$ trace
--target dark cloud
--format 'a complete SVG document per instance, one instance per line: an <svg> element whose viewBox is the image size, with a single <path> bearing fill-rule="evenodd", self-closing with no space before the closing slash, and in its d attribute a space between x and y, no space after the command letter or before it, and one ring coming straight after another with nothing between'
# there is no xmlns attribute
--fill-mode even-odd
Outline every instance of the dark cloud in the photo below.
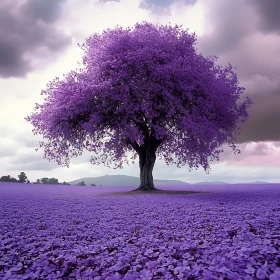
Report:
<svg viewBox="0 0 280 280"><path fill-rule="evenodd" d="M278 0L251 0L251 4L256 8L260 21L260 26L259 24L260 29L264 32L269 32L267 33L274 32L280 34L280 1Z"/></svg>
<svg viewBox="0 0 280 280"><path fill-rule="evenodd" d="M205 23L207 29L205 35L200 38L198 42L198 46L201 51L206 55L220 55L232 49L236 48L240 40L250 33L252 29L253 25L252 19L251 19L253 15L251 7L242 0L228 1L218 0L213 1L206 2L205 15Z"/></svg>
<svg viewBox="0 0 280 280"><path fill-rule="evenodd" d="M59 17L61 12L62 5L65 0L50 0L46 1L42 0L30 0L21 6L20 10L23 16L29 17L30 18L34 20L39 20L39 19L47 23L52 23L56 21Z"/></svg>
<svg viewBox="0 0 280 280"><path fill-rule="evenodd" d="M178 2L175 0L142 0L140 4L140 7L145 9L150 10L154 13L159 13L167 10L173 3ZM183 0L183 4L184 3L187 5L193 5L198 0Z"/></svg>
<svg viewBox="0 0 280 280"><path fill-rule="evenodd" d="M280 119L280 112L279 108L280 102L280 88L277 95L268 94L266 99L264 92L264 96L256 96L252 98L255 103L253 107L248 110L249 118L246 123L242 125L241 135L239 136L238 141L240 143L252 141L258 142L261 141L280 141L280 131L279 127Z"/></svg>
<svg viewBox="0 0 280 280"><path fill-rule="evenodd" d="M268 141L280 141L280 131L279 127L280 119L280 82L279 78L280 64L280 36L276 33L270 33L279 29L280 23L280 1L263 1L259 0L245 1L241 0L231 1L216 0L207 2L205 8L205 24L209 30L205 30L205 34L198 38L198 50L204 55L215 55L219 57L217 63L224 66L228 65L229 62L234 66L241 86L245 87L244 93L240 100L244 101L245 97L249 96L255 103L248 109L249 117L246 123L241 125L242 133L238 138L237 143ZM269 34L263 33L265 29Z"/></svg>
<svg viewBox="0 0 280 280"><path fill-rule="evenodd" d="M34 0L30 0L15 9L14 6L5 1L1 2L0 7L0 78L21 77L26 77L27 73L33 70L32 60L41 48L46 50L48 54L52 55L52 62L56 55L68 46L72 42L71 38L58 30L54 24L61 12L61 5L64 0L54 1Z"/></svg>
<svg viewBox="0 0 280 280"><path fill-rule="evenodd" d="M252 31L253 35L249 35L245 38L237 45L235 49L230 50L224 55L220 56L219 61L224 65L228 64L229 61L233 66L237 67L238 78L245 82L250 81L254 77L258 76L263 79L279 79L280 63L280 37L269 35L255 34ZM258 83L258 87L254 87L254 92L261 86L263 90L267 92L267 88L265 88Z"/></svg>
<svg viewBox="0 0 280 280"><path fill-rule="evenodd" d="M279 127L280 119L280 112L279 108L280 104L280 81L279 77L280 65L279 49L277 52L277 45L280 46L280 38L275 37L270 40L267 37L265 41L262 36L254 39L246 39L246 43L239 44L237 48L226 56L222 57L222 60L227 60L233 63L233 65L237 67L238 78L241 86L245 87L245 90L241 100L244 100L245 96L249 96L255 104L252 105L248 110L249 117L247 121L242 127L242 133L238 138L238 143L248 142L252 141L256 142L261 141L280 141L280 131ZM266 53L268 55L260 55Z"/></svg>

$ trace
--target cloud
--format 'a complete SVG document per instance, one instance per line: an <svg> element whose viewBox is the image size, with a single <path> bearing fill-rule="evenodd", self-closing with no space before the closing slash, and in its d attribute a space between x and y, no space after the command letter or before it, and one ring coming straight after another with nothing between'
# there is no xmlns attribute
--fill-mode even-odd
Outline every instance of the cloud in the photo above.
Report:
<svg viewBox="0 0 280 280"><path fill-rule="evenodd" d="M199 38L198 43L199 49L206 55L215 55L219 56L231 50L235 50L240 40L248 35L253 30L257 19L251 6L242 0L228 1L216 0L214 1L204 1L206 27L205 34Z"/></svg>
<svg viewBox="0 0 280 280"><path fill-rule="evenodd" d="M21 149L17 149L16 156L14 157L9 158L7 165L9 166L9 170L27 170L25 171L32 170L37 170L48 171L52 170L57 169L58 165L56 162L52 161L49 162L48 160L43 158L43 152L41 151L35 152L34 149L26 148L22 149L21 147Z"/></svg>
<svg viewBox="0 0 280 280"><path fill-rule="evenodd" d="M20 10L24 16L31 18L33 20L39 20L39 19L45 22L46 23L52 23L56 21L59 17L62 10L62 5L65 0L50 0L46 1L42 0L30 0L21 6Z"/></svg>
<svg viewBox="0 0 280 280"><path fill-rule="evenodd" d="M180 3L184 5L192 5L198 1L196 0L183 0L179 1L173 0L142 0L140 6L141 8L149 10L153 13L157 14L158 13L169 12L168 10L173 4Z"/></svg>
<svg viewBox="0 0 280 280"><path fill-rule="evenodd" d="M242 39L236 47L235 49L228 50L226 55L221 56L220 59L224 65L230 62L237 68L237 73L239 78L243 83L247 80L251 80L253 76L257 75L267 77L270 79L275 79L279 78L280 64L280 36L273 34L268 34L264 35L257 30L255 30Z"/></svg>
<svg viewBox="0 0 280 280"><path fill-rule="evenodd" d="M0 77L4 78L17 77L24 78L30 72L44 67L47 61L42 59L42 65L33 65L33 58L40 59L40 56L52 56L52 62L59 53L71 44L71 38L62 32L54 25L61 12L61 5L64 1L48 1L48 5L45 0L30 0L22 4L22 1L15 1L18 5L13 5L7 0L0 3Z"/></svg>
<svg viewBox="0 0 280 280"><path fill-rule="evenodd" d="M249 118L245 124L240 125L242 134L237 138L237 143L243 143L253 141L280 141L280 130L277 128L280 120L280 112L279 108L280 100L280 81L279 77L280 67L280 38L279 34L270 32L263 34L262 23L266 26L276 26L279 19L272 17L270 20L268 14L273 14L273 8L277 11L277 6L276 1L251 1L245 2L241 0L233 1L228 1L218 0L216 1L204 1L205 16L205 20L207 31L198 37L198 49L204 56L209 55L215 55L219 57L217 63L223 66L227 66L229 62L237 68L235 71L240 82L240 86L245 87L245 91L241 97L240 102L245 100L245 96L249 96L255 104L248 109ZM263 6L263 10L259 9Z"/></svg>
<svg viewBox="0 0 280 280"><path fill-rule="evenodd" d="M13 128L12 128L9 126L5 124L0 124L1 139L8 138L9 138L10 134L14 131Z"/></svg>
<svg viewBox="0 0 280 280"><path fill-rule="evenodd" d="M71 36L74 42L80 43L84 43L85 40L94 33L102 33L103 30L110 28L114 28L118 25L124 27L131 27L137 22L141 22L147 20L149 21L149 11L139 8L141 0L128 0L114 1L92 0L69 0L65 3L64 10L58 22L61 29Z"/></svg>
<svg viewBox="0 0 280 280"><path fill-rule="evenodd" d="M180 26L182 25L182 29L186 30L187 28L189 33L196 33L196 35L203 35L205 28L205 11L203 3L198 1L193 1L193 4L188 4L188 1L174 1L171 5L167 10L169 12L159 13L161 12L155 13L151 13L150 16L151 21L157 23L159 22L164 25L169 25L171 22L173 26L176 24Z"/></svg>
<svg viewBox="0 0 280 280"><path fill-rule="evenodd" d="M252 108L248 110L249 118L246 123L241 126L241 134L238 139L237 143L242 143L252 141L257 141L255 142L264 141L280 141L280 132L279 128L280 118L279 106L280 102L280 95L276 95L280 91L277 91L273 96L273 92L267 92L267 100L260 96L255 96L254 99L255 104Z"/></svg>
<svg viewBox="0 0 280 280"><path fill-rule="evenodd" d="M276 167L280 166L280 150L279 143L271 142L252 142L248 143L237 145L241 152L240 154L235 155L230 148L224 145L223 148L224 152L222 153L220 158L220 162L223 162L228 165L236 167L237 166L245 166L253 168L258 167Z"/></svg>
<svg viewBox="0 0 280 280"><path fill-rule="evenodd" d="M0 156L1 158L15 156L16 154L16 142L6 138L0 138L0 148L1 146L0 152Z"/></svg>
<svg viewBox="0 0 280 280"><path fill-rule="evenodd" d="M120 2L120 0L98 0L99 3L114 2Z"/></svg>
<svg viewBox="0 0 280 280"><path fill-rule="evenodd" d="M259 26L262 31L266 33L274 32L280 34L280 15L279 17L280 9L280 1L278 0L265 0L267 1L259 0L249 0L256 9L258 13L259 19Z"/></svg>

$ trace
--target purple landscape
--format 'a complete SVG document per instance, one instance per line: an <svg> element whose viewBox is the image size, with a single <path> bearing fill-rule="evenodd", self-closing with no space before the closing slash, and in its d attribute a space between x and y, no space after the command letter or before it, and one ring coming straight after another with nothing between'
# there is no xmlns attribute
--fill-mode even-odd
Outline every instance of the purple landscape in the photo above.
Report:
<svg viewBox="0 0 280 280"><path fill-rule="evenodd" d="M54 279L69 280L280 280L280 16L280 1L171 0L0 0L0 228L0 280L49 280Z"/></svg>
<svg viewBox="0 0 280 280"><path fill-rule="evenodd" d="M0 279L7 279L131 279L261 279L280 280L280 184L255 185L161 186L160 190L189 190L197 193L175 194L134 194L128 193L136 187L88 187L7 183L0 183Z"/></svg>

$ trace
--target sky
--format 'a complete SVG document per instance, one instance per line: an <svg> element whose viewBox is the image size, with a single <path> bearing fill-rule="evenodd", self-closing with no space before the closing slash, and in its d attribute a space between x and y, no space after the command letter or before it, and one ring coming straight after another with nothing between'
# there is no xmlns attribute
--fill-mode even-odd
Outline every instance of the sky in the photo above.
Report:
<svg viewBox="0 0 280 280"><path fill-rule="evenodd" d="M81 178L120 174L139 177L139 168L138 161L129 164L118 170L90 163L91 153L86 151L79 157L71 159L69 168L58 165L55 161L51 162L43 158L43 149L35 151L43 137L32 133L32 125L23 118L34 111L35 103L42 103L43 98L40 94L56 76L62 79L64 74L77 69L84 53L77 45L84 43L85 39L94 33L100 33L105 29L118 26L133 27L135 23L145 21L163 24L181 25L191 33L196 32L198 51L205 56L214 55L219 57L217 63L226 67L229 62L234 66L240 85L245 88L241 100L248 96L255 104L248 109L249 119L241 128L241 134L235 143L242 153L235 155L227 145L223 145L224 152L218 161L210 163L210 174L206 174L203 168L189 172L187 165L179 169L176 165L167 165L164 160L157 159L153 173L154 179L174 179L192 183L204 181L221 181L232 183L263 181L274 183L280 183L280 26L280 0L237 0L233 1L215 0L123 0L116 1L91 0L0 0L0 161L0 176L10 175L16 178L20 172L24 171L30 181L45 177L54 177L61 181L69 181Z"/></svg>

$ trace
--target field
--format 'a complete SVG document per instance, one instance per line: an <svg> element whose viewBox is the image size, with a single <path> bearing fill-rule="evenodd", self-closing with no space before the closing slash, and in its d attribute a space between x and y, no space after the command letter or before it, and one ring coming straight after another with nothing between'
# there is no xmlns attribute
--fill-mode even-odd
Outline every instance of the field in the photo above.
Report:
<svg viewBox="0 0 280 280"><path fill-rule="evenodd" d="M108 280L121 279L131 280L136 279L200 279L204 280L225 279L261 279L280 280L280 184L252 185L196 186L198 185L158 187L166 192L146 194L133 194L128 192L137 187L87 187L18 184L10 183L0 183L0 279L104 279ZM182 190L179 192L170 192L166 190Z"/></svg>

